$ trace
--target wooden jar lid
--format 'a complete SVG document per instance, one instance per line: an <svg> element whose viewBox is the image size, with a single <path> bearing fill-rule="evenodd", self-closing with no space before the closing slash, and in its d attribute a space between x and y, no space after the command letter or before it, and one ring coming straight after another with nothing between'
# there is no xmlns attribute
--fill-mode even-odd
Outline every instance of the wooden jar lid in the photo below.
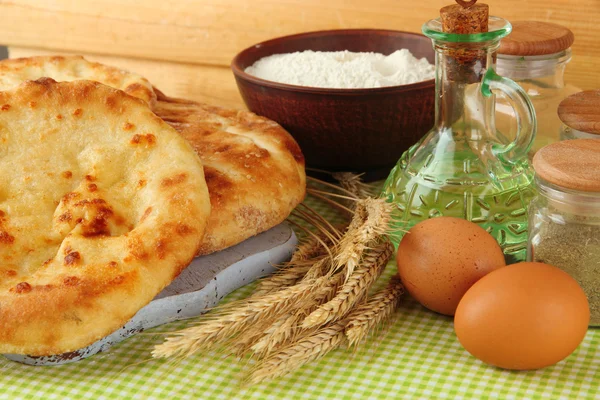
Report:
<svg viewBox="0 0 600 400"><path fill-rule="evenodd" d="M558 111L558 115L561 121L570 128L580 131L592 134L600 134L600 90L590 90L577 93L570 96L565 99L559 104Z"/></svg>
<svg viewBox="0 0 600 400"><path fill-rule="evenodd" d="M600 140L596 139L576 139L557 142L546 146L539 150L535 155L533 159L533 166L537 175L546 181L561 187L580 191L593 192L600 192Z"/></svg>
<svg viewBox="0 0 600 400"><path fill-rule="evenodd" d="M511 21L513 29L511 33L501 41L498 51L499 54L525 56L544 55L557 53L570 48L574 41L574 35L571 30L563 26L552 23L536 21Z"/></svg>

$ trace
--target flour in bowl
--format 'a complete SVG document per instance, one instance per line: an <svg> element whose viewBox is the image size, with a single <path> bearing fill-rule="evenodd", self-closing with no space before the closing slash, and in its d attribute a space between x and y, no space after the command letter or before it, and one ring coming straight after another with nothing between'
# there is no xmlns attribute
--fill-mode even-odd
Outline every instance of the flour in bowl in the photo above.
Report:
<svg viewBox="0 0 600 400"><path fill-rule="evenodd" d="M387 56L379 53L342 51L334 52L307 51L272 55L260 59L251 66L245 69L246 73L266 80L294 85L324 88L375 88L410 84L434 78L435 68L424 58L418 59L412 55L408 49L401 49Z"/></svg>

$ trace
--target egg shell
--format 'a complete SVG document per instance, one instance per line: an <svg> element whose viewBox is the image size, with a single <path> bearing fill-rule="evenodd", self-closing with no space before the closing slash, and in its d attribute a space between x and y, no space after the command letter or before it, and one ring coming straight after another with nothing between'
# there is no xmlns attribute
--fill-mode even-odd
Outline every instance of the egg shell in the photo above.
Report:
<svg viewBox="0 0 600 400"><path fill-rule="evenodd" d="M455 332L460 342L469 353L486 363L506 369L519 370L539 369L557 363L572 353L582 341L586 333L590 316L589 306L585 293L572 277L558 268L546 264L529 262L511 265L497 270L484 277L471 287L461 300L457 309L454 322Z"/></svg>
<svg viewBox="0 0 600 400"><path fill-rule="evenodd" d="M477 224L462 219L450 217L439 217L423 221L413 227L404 236L398 248L397 259L398 272L407 291L426 308L445 315L454 315L461 298L472 285L488 273L505 265L505 259L502 250L494 238Z"/></svg>

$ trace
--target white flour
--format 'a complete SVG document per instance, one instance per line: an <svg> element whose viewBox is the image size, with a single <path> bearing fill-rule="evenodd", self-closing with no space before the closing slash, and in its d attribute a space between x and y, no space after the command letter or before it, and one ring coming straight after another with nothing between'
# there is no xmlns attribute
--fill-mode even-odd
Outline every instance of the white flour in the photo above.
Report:
<svg viewBox="0 0 600 400"><path fill-rule="evenodd" d="M281 54L277 54L262 58L251 66L244 69L246 73L266 80L295 85L325 88L374 88L409 84L434 78L434 67L425 58L416 59L407 48L393 52L388 56L378 53L359 53L346 51L334 52L321 52L309 51Z"/></svg>

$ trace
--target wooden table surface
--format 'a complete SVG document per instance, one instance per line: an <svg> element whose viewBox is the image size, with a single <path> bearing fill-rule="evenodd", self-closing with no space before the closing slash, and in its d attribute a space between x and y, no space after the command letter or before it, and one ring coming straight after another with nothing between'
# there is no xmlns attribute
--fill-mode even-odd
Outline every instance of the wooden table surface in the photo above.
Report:
<svg viewBox="0 0 600 400"><path fill-rule="evenodd" d="M84 54L91 58L134 70L146 76L161 89L171 95L187 97L227 106L244 107L228 65L234 55L245 47L270 38L306 31L343 28L384 28L419 32L423 22L438 16L440 7L452 3L448 0L413 1L405 0L256 0L187 0L157 1L127 0L81 1L61 0L12 0L0 3L0 44L9 45L11 56L65 52ZM595 72L600 63L600 24L600 0L487 0L492 14L511 20L527 19L553 22L565 25L574 31L573 60L567 69L566 81L583 89L600 88L600 73Z"/></svg>

